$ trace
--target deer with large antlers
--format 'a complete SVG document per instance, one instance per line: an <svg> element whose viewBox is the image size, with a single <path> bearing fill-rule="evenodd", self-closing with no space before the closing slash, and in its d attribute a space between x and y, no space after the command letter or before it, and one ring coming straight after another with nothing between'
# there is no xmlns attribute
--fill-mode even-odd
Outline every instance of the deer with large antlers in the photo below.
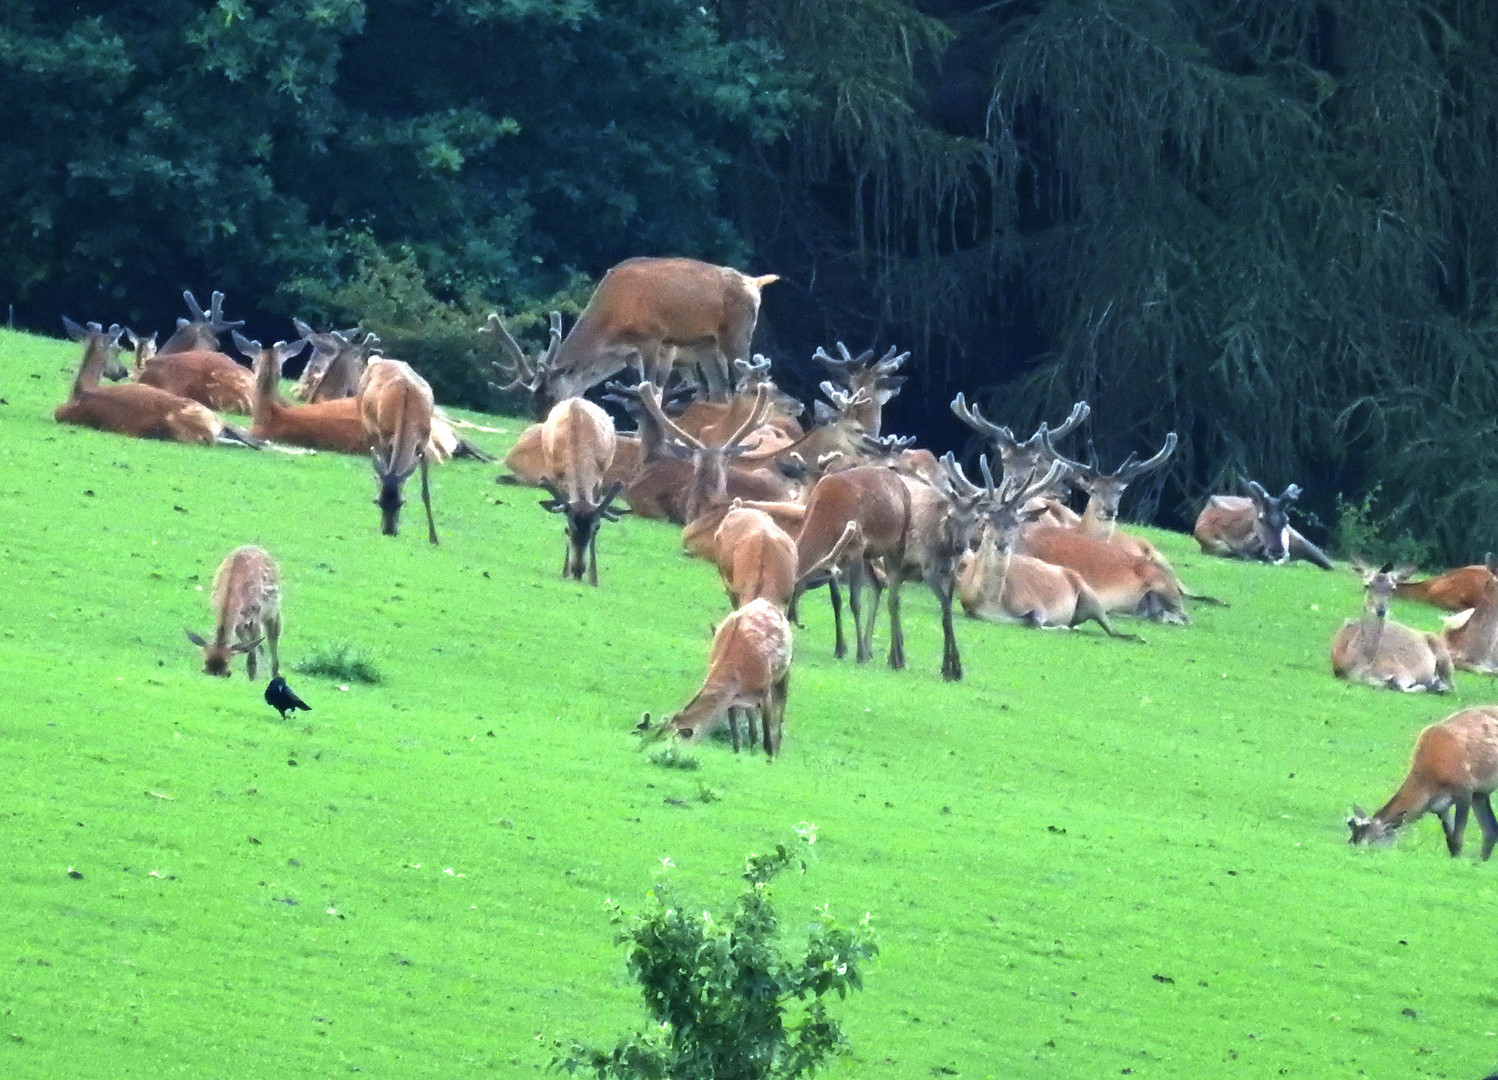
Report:
<svg viewBox="0 0 1498 1080"><path fill-rule="evenodd" d="M897 353L897 347L891 346L881 359L876 360L874 350L869 349L854 358L843 342L837 342L836 347L840 355L836 359L819 346L813 357L839 379L850 399L856 399L856 407L850 410L852 418L867 435L876 439L882 434L882 415L884 406L898 393L906 378L895 374L910 356L909 352ZM823 382L822 389L827 392L828 384Z"/></svg>
<svg viewBox="0 0 1498 1080"><path fill-rule="evenodd" d="M728 268L683 258L631 258L607 271L567 336L534 363L529 387L544 400L555 401L578 395L627 366L636 366L644 380L665 386L673 365L700 365L714 400L727 398L731 362L749 357L751 340L759 309L761 289L778 278L775 274L755 277ZM507 332L495 332L501 348L517 366L524 355Z"/></svg>
<svg viewBox="0 0 1498 1080"><path fill-rule="evenodd" d="M1302 490L1298 485L1290 484L1279 497L1272 496L1257 482L1249 480L1242 484L1247 496L1212 495L1194 524L1193 535L1204 553L1234 558L1255 559L1280 565L1298 557L1327 570L1334 569L1330 559L1289 524L1289 505L1298 500Z"/></svg>
<svg viewBox="0 0 1498 1080"><path fill-rule="evenodd" d="M707 674L700 689L683 709L651 730L648 712L639 727L656 739L675 733L689 742L698 742L727 719L735 752L740 744L737 710L760 710L763 746L767 756L773 756L779 749L788 690L788 678L792 655L792 630L784 612L769 599L755 598L734 611L716 629L710 651Z"/></svg>
<svg viewBox="0 0 1498 1080"><path fill-rule="evenodd" d="M1412 629L1387 617L1395 583L1408 573L1407 567L1396 569L1390 563L1375 569L1354 559L1354 565L1363 578L1365 597L1364 613L1360 619L1348 619L1335 635L1331 645L1331 660L1334 676L1382 688L1411 692L1421 691L1446 692L1453 689L1453 664L1447 646L1440 636Z"/></svg>
<svg viewBox="0 0 1498 1080"><path fill-rule="evenodd" d="M1054 430L1044 423L1026 440L1020 441L1009 427L997 424L983 416L976 405L970 407L960 391L951 404L952 411L958 419L984 437L997 453L1003 478L1020 478L1045 473L1050 466L1052 441L1068 435L1090 416L1090 406L1084 401L1075 403L1067 419ZM1075 527L1081 519L1062 502L1063 491L1054 490L1036 493L1035 499L1042 500L1051 523Z"/></svg>
<svg viewBox="0 0 1498 1080"><path fill-rule="evenodd" d="M293 397L307 405L356 396L364 369L379 344L379 338L371 332L359 337L357 328L343 331L316 332L307 322L293 318L293 325L303 339L311 344L312 352L293 391Z"/></svg>
<svg viewBox="0 0 1498 1080"><path fill-rule="evenodd" d="M1498 707L1481 707L1462 710L1443 721L1425 728L1418 736L1409 773L1392 798L1371 817L1357 806L1347 823L1351 831L1350 844L1390 841L1395 831L1429 812L1440 820L1450 856L1460 855L1469 811L1475 809L1483 839L1481 857L1488 860L1498 839L1498 823L1489 799L1498 786Z"/></svg>
<svg viewBox="0 0 1498 1080"><path fill-rule="evenodd" d="M133 349L136 381L195 401L211 409L249 414L253 405L254 374L219 350L219 334L243 325L243 321L228 321L222 315L223 292L213 292L209 312L203 310L189 290L183 295L193 319L179 319L177 331L158 349L155 344L155 334L143 339L127 328L124 332Z"/></svg>
<svg viewBox="0 0 1498 1080"><path fill-rule="evenodd" d="M263 641L270 654L273 678L279 674L278 643L281 626L279 571L272 557L261 547L246 545L233 550L219 565L210 598L217 622L213 638L210 642L189 629L185 632L190 641L203 650L204 673L227 678L231 674L232 657L243 654L246 659L246 675L253 680L256 676L258 651Z"/></svg>
<svg viewBox="0 0 1498 1080"><path fill-rule="evenodd" d="M421 475L421 491L428 522L430 543L438 544L431 507L427 450L432 434L434 396L428 383L404 362L377 357L366 365L358 383L356 401L371 450L373 467L380 485L377 503L381 510L381 533L390 536L398 535L403 483L419 468Z"/></svg>
<svg viewBox="0 0 1498 1080"><path fill-rule="evenodd" d="M551 496L541 504L548 511L566 516L568 547L562 576L582 580L585 568L588 584L597 586L596 537L601 522L618 520L619 513L611 505L623 486L616 482L605 489L605 477L614 456L616 436L611 419L600 407L582 398L569 398L552 407L542 427L542 445L547 461L547 473L539 483Z"/></svg>
<svg viewBox="0 0 1498 1080"><path fill-rule="evenodd" d="M986 456L980 458L984 489L970 483L950 455L943 459L959 490L970 497L982 495L978 544L960 555L955 571L957 595L967 615L990 621L1019 623L1038 628L1071 628L1092 620L1110 636L1142 642L1138 636L1114 629L1100 600L1079 572L1013 551L1021 526L1045 513L1043 508L1026 506L1036 491L1043 491L1059 477L1053 474L1066 467L1055 461L1042 479L995 489Z"/></svg>
<svg viewBox="0 0 1498 1080"><path fill-rule="evenodd" d="M100 386L100 377L123 378L127 373L118 361L122 328L114 324L106 331L98 322L83 327L64 317L64 325L72 339L84 343L84 354L69 398L53 412L57 421L125 435L207 445L220 442L259 446L256 440L219 420L207 406L153 386L136 383L108 387Z"/></svg>

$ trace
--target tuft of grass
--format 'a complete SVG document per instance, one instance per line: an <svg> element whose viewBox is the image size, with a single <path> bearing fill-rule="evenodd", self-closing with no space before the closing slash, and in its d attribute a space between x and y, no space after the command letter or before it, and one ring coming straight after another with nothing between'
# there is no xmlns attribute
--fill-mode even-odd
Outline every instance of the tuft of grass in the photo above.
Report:
<svg viewBox="0 0 1498 1080"><path fill-rule="evenodd" d="M658 767L691 771L701 768L701 762L694 756L685 751L679 743L669 743L652 752L649 756L649 761Z"/></svg>
<svg viewBox="0 0 1498 1080"><path fill-rule="evenodd" d="M371 652L347 640L339 640L316 646L302 659L292 665L292 669L299 673L342 681L376 685L383 681L383 675Z"/></svg>

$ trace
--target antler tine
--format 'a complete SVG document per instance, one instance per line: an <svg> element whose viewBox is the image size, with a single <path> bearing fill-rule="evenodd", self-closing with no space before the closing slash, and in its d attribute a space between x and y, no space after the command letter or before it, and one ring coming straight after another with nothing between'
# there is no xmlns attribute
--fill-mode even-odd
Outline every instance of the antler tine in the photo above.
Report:
<svg viewBox="0 0 1498 1080"><path fill-rule="evenodd" d="M211 295L209 318L209 326L215 333L245 325L245 320L228 321L223 318L222 307L225 295L221 290L215 290Z"/></svg>
<svg viewBox="0 0 1498 1080"><path fill-rule="evenodd" d="M1169 432L1160 451L1150 458L1142 462L1137 461L1137 455L1131 453L1129 457L1114 473L1115 477L1132 482L1139 477L1164 465L1172 455L1178 441L1176 432Z"/></svg>
<svg viewBox="0 0 1498 1080"><path fill-rule="evenodd" d="M983 490L969 480L957 462L953 452L948 451L940 460L954 492L961 497L969 498L982 494Z"/></svg>
<svg viewBox="0 0 1498 1080"><path fill-rule="evenodd" d="M196 300L191 290L184 290L183 297L193 318L188 322L208 323L208 316Z"/></svg>
<svg viewBox="0 0 1498 1080"><path fill-rule="evenodd" d="M909 358L911 354L908 350L897 355L897 346L892 345L881 360L873 365L873 371L882 378L890 375L901 367Z"/></svg>
<svg viewBox="0 0 1498 1080"><path fill-rule="evenodd" d="M841 359L836 359L829 355L823 347L818 347L813 358L840 375L847 376L856 362L843 342L837 341L836 347L841 355Z"/></svg>
<svg viewBox="0 0 1498 1080"><path fill-rule="evenodd" d="M1297 501L1302 492L1302 490L1298 484L1293 483L1288 486L1280 497L1282 501Z"/></svg>
<svg viewBox="0 0 1498 1080"><path fill-rule="evenodd" d="M1064 477L1069 466L1059 460L1054 460L1048 470L1039 480L1035 480L1032 472L1029 482L1023 483L1010 501L1017 505L1022 505L1030 499L1043 493Z"/></svg>
<svg viewBox="0 0 1498 1080"><path fill-rule="evenodd" d="M492 365L504 376L511 376L510 381L502 385L491 382L491 386L502 392L523 388L532 393L536 392L542 379L544 356L533 366L517 342L504 325L497 313L491 312L478 332L492 334L504 357L510 361L509 367L499 360Z"/></svg>
<svg viewBox="0 0 1498 1080"><path fill-rule="evenodd" d="M764 383L758 383L755 390L755 400L749 415L729 439L723 444L725 448L739 446L747 436L762 425L769 411L768 386Z"/></svg>
<svg viewBox="0 0 1498 1080"><path fill-rule="evenodd" d="M1051 433L1043 422L1037 434L1042 446L1053 462L1059 462L1082 477L1088 479L1096 479L1100 474L1099 470L1066 457L1056 450L1051 439Z"/></svg>
<svg viewBox="0 0 1498 1080"><path fill-rule="evenodd" d="M544 371L552 362L563 338L562 327L562 316L560 311L554 310L549 313L548 322L548 343L546 349L537 360L537 371Z"/></svg>
<svg viewBox="0 0 1498 1080"><path fill-rule="evenodd" d="M665 413L661 403L661 392L649 381L642 381L637 387L640 403L660 428L664 436L671 438L692 449L703 449L705 444L676 425Z"/></svg>
<svg viewBox="0 0 1498 1080"><path fill-rule="evenodd" d="M988 497L994 497L996 493L995 486L988 458L986 454L980 454L979 462L981 474L983 478Z"/></svg>
<svg viewBox="0 0 1498 1080"><path fill-rule="evenodd" d="M976 407L967 406L963 392L959 392L951 404L952 412L966 425L998 443L1009 446L1017 445L1017 441L1009 428L994 424L983 417Z"/></svg>
<svg viewBox="0 0 1498 1080"><path fill-rule="evenodd" d="M1074 404L1071 412L1066 421L1054 430L1054 437L1060 438L1068 434L1089 417L1090 413L1090 405L1085 401L1080 401Z"/></svg>

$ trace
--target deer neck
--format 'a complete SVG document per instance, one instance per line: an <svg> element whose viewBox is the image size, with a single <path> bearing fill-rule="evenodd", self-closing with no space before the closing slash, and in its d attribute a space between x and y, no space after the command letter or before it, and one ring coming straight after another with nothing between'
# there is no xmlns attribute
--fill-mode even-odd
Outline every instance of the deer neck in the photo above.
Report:
<svg viewBox="0 0 1498 1080"><path fill-rule="evenodd" d="M1116 515L1108 513L1101 499L1096 495L1090 495L1078 526L1079 531L1083 534L1101 540L1111 540L1116 530Z"/></svg>
<svg viewBox="0 0 1498 1080"><path fill-rule="evenodd" d="M1365 610L1359 625L1359 642L1364 659L1371 661L1377 654L1387 622L1386 616L1379 614L1371 601L1365 605Z"/></svg>
<svg viewBox="0 0 1498 1080"><path fill-rule="evenodd" d="M740 689L736 682L728 680L714 680L710 673L708 679L697 693L671 722L672 728L692 730L694 734L706 724L710 724L734 703L738 697Z"/></svg>
<svg viewBox="0 0 1498 1080"><path fill-rule="evenodd" d="M1389 829L1396 829L1405 823L1423 815L1432 803L1432 794L1427 784L1418 778L1412 769L1392 798L1371 818Z"/></svg>
<svg viewBox="0 0 1498 1080"><path fill-rule="evenodd" d="M98 389L108 357L108 350L101 342L90 340L86 347L84 356L77 374L71 396L75 399L84 393Z"/></svg>

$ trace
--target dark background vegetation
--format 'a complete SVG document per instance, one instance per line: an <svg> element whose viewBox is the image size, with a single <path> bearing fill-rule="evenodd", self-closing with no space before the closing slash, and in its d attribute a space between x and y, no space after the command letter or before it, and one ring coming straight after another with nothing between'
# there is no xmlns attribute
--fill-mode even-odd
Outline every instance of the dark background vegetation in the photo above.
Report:
<svg viewBox="0 0 1498 1080"><path fill-rule="evenodd" d="M1020 430L1062 415L1076 397L1094 404L1090 430L1105 465L1181 432L1176 462L1145 499L1179 524L1206 493L1247 474L1276 489L1297 480L1324 526L1342 520L1343 542L1464 560L1498 545L1498 464L1493 447L1498 388L1498 5L1478 0L1040 0L978 3L959 0L618 0L133 0L0 0L0 298L16 326L55 332L60 314L166 330L181 311L180 291L222 289L255 336L286 337L289 317L378 329L391 353L419 362L448 402L490 405L472 328L495 307L534 336L551 305L574 311L603 270L632 254L686 254L783 277L767 291L759 341L791 387L809 396L818 376L809 354L832 341L913 349L912 380L890 424L943 447L963 442L945 407L959 388Z"/></svg>

